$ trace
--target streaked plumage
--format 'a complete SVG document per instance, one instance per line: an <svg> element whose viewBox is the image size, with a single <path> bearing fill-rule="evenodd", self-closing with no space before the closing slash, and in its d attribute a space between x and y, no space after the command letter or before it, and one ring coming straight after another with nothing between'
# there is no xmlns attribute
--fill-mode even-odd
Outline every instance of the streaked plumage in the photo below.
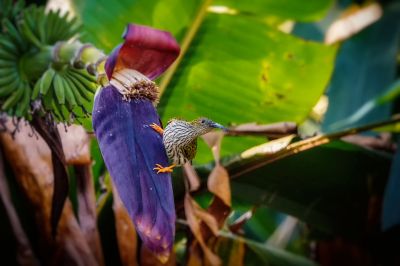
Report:
<svg viewBox="0 0 400 266"><path fill-rule="evenodd" d="M189 122L182 120L174 119L170 120L165 129L164 128L163 140L166 151L169 158L172 163L178 166L192 161L196 154L197 148L197 139L198 137L211 131L216 128L223 128L222 126L206 118L200 118L193 121Z"/></svg>
<svg viewBox="0 0 400 266"><path fill-rule="evenodd" d="M211 131L216 128L225 129L222 125L218 124L207 118L200 118L190 122L177 119L170 120L163 132L163 141L167 155L172 164L170 167L163 167L159 165L154 169L160 172L172 171L173 167L182 165L193 160L196 154L197 148L197 139L198 137Z"/></svg>

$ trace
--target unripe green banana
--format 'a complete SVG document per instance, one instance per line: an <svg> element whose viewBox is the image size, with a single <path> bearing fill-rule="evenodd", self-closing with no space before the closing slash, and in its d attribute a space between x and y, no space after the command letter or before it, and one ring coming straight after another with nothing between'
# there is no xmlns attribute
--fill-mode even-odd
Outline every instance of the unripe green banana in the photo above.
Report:
<svg viewBox="0 0 400 266"><path fill-rule="evenodd" d="M62 80L62 76L61 75L56 73L54 76L52 84L54 89L55 95L59 104L65 104L65 91L64 84Z"/></svg>
<svg viewBox="0 0 400 266"><path fill-rule="evenodd" d="M6 68L0 68L0 77L4 77L7 76L12 75L17 72L17 71L15 67L8 67Z"/></svg>
<svg viewBox="0 0 400 266"><path fill-rule="evenodd" d="M20 81L17 77L16 79L13 79L10 83L6 84L0 86L0 97L4 97L12 93L17 87Z"/></svg>
<svg viewBox="0 0 400 266"><path fill-rule="evenodd" d="M6 75L1 75L0 78L0 91L2 86L3 87L5 85L9 84L12 80L16 79L20 79L19 78L16 72L11 72L10 74Z"/></svg>
<svg viewBox="0 0 400 266"><path fill-rule="evenodd" d="M19 83L18 87L6 100L2 106L3 111L4 110L8 110L16 105L20 99L23 95L24 91L23 88L23 84L21 88L21 84L23 83Z"/></svg>
<svg viewBox="0 0 400 266"><path fill-rule="evenodd" d="M68 75L68 76L70 80L74 83L78 91L83 98L87 101L91 101L93 98L93 93L88 90L85 86L84 84L83 84L71 74ZM70 73L69 71L68 73Z"/></svg>
<svg viewBox="0 0 400 266"><path fill-rule="evenodd" d="M91 82L96 82L96 77L88 72L87 70L81 69L71 69L71 71L80 75L84 77Z"/></svg>
<svg viewBox="0 0 400 266"><path fill-rule="evenodd" d="M25 115L28 108L29 108L30 104L30 93L31 89L28 83L24 82L23 85L23 96L21 100L17 105L15 115L19 117L21 117Z"/></svg>
<svg viewBox="0 0 400 266"><path fill-rule="evenodd" d="M40 89L40 85L42 77L35 83L31 96L31 99L34 100L39 96Z"/></svg>
<svg viewBox="0 0 400 266"><path fill-rule="evenodd" d="M18 31L12 23L7 19L3 21L5 27L7 31L7 33L13 40L14 41L20 46L18 47L24 48L26 45Z"/></svg>
<svg viewBox="0 0 400 266"><path fill-rule="evenodd" d="M68 82L65 75L63 75L61 76L64 89L66 102L70 104L71 108L72 109L75 105L76 107L77 103L74 95L72 91L73 89Z"/></svg>
<svg viewBox="0 0 400 266"><path fill-rule="evenodd" d="M64 75L65 80L67 83L69 88L73 94L77 104L78 105L80 106L83 105L83 98L80 94L74 82L73 83L69 76L70 75Z"/></svg>
<svg viewBox="0 0 400 266"><path fill-rule="evenodd" d="M17 57L15 54L11 53L10 53L4 49L0 49L0 59L9 60L15 61Z"/></svg>
<svg viewBox="0 0 400 266"><path fill-rule="evenodd" d="M14 55L17 55L18 53L18 48L7 38L3 37L1 38L0 39L0 47L4 50Z"/></svg>
<svg viewBox="0 0 400 266"><path fill-rule="evenodd" d="M86 72L85 70L81 71L75 70L76 69L71 69L70 74L75 77L85 88L93 93L96 91L96 85L95 80L91 75L87 74L87 75L82 74Z"/></svg>
<svg viewBox="0 0 400 266"><path fill-rule="evenodd" d="M31 30L27 23L28 21L28 17L27 15L24 19L23 23L20 24L20 28L19 26L21 32L24 36L26 38L35 45L40 48L41 47L41 43L35 35Z"/></svg>
<svg viewBox="0 0 400 266"><path fill-rule="evenodd" d="M54 69L50 68L42 75L42 76L40 80L40 94L45 95L47 94L52 83L55 73Z"/></svg>
<svg viewBox="0 0 400 266"><path fill-rule="evenodd" d="M3 68L8 68L15 67L16 64L14 60L15 60L15 59L11 61L12 60L8 60L0 59L0 67Z"/></svg>

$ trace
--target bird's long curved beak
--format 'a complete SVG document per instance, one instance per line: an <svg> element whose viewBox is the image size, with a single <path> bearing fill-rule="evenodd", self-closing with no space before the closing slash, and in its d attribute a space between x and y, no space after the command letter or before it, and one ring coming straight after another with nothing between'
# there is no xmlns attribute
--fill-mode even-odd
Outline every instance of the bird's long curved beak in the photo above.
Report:
<svg viewBox="0 0 400 266"><path fill-rule="evenodd" d="M227 128L218 123L213 122L211 126L214 128L218 128L223 130L226 131L227 129Z"/></svg>

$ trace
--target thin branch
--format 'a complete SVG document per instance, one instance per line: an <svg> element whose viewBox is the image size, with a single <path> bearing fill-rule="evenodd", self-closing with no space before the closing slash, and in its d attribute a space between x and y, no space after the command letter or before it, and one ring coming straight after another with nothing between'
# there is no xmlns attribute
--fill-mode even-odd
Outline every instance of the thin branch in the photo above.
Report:
<svg viewBox="0 0 400 266"><path fill-rule="evenodd" d="M250 124L245 124L234 127L229 128L225 133L225 135L230 136L240 136L247 135L264 136L273 139L280 138L289 135L293 134L297 134L297 124L293 122L281 122L277 123L262 125L258 125L254 123Z"/></svg>
<svg viewBox="0 0 400 266"><path fill-rule="evenodd" d="M392 124L400 121L400 115L394 115L391 119L381 122L374 123L363 126L329 134L317 136L290 144L284 149L272 155L268 155L268 156L256 161L250 165L241 166L242 171L234 171L234 174L231 168L229 171L231 179L236 178L244 174L252 171L263 166L278 160L288 157L288 156L326 144L334 140L338 140L345 136L353 135L369 130Z"/></svg>

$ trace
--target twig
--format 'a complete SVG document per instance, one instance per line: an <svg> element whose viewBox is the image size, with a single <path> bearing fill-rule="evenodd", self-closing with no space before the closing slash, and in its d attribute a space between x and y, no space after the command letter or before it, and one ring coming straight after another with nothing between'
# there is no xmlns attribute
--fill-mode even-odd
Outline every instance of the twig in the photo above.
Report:
<svg viewBox="0 0 400 266"><path fill-rule="evenodd" d="M230 136L240 136L247 135L264 136L273 139L280 138L289 135L293 134L297 134L297 124L293 122L278 122L280 123L266 124L267 125L247 124L241 125L234 127L229 128L225 133L225 135Z"/></svg>
<svg viewBox="0 0 400 266"><path fill-rule="evenodd" d="M265 165L303 151L308 150L321 145L326 144L334 140L338 140L345 136L353 135L358 133L377 128L398 122L400 122L400 115L394 115L391 119L381 122L374 123L363 126L329 134L317 136L290 144L284 149L272 155L270 155L250 164L240 166L240 171L229 169L231 179L236 178L244 174L252 171Z"/></svg>

